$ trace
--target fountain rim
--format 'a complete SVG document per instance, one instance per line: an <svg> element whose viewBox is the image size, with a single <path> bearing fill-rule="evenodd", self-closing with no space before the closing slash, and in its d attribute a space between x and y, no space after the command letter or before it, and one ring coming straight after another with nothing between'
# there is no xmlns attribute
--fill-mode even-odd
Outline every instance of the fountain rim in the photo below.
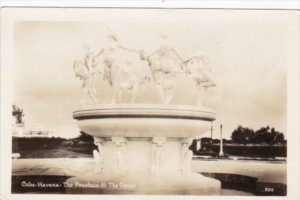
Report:
<svg viewBox="0 0 300 200"><path fill-rule="evenodd" d="M209 121L214 121L216 118L216 113L209 109L204 107L185 105L176 105L154 104L106 104L102 105L85 106L73 112L73 118L77 120L101 119L106 118L151 118L174 119L200 120Z"/></svg>

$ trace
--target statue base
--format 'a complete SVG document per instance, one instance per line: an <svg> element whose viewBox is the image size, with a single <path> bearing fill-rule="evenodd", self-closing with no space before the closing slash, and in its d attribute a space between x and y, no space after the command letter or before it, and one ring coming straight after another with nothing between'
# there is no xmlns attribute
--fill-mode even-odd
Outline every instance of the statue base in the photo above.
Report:
<svg viewBox="0 0 300 200"><path fill-rule="evenodd" d="M134 174L124 177L117 179L112 179L106 175L98 175L92 174L79 177L70 178L66 181L70 187L66 187L66 194L117 194L148 195L221 195L221 185L220 181L212 178L204 177L203 175L196 173L192 173L188 176L180 174L162 174L158 176L146 176L143 174Z"/></svg>
<svg viewBox="0 0 300 200"><path fill-rule="evenodd" d="M169 194L173 195L180 194L190 194L213 195L220 194L221 190L221 184L217 179L208 178L196 173L191 172L191 167L192 153L189 149L193 138L202 134L209 130L211 123L215 118L215 113L207 109L191 106L157 105L111 105L103 107L97 107L85 108L78 111L74 112L73 117L78 120L78 124L81 130L95 137L93 142L98 146L98 150L94 151L95 165L95 169L82 176L72 178L66 181L66 193L82 194Z"/></svg>
<svg viewBox="0 0 300 200"><path fill-rule="evenodd" d="M206 177L197 173L191 172L190 167L191 157L184 157L189 150L183 147L185 143L187 147L191 144L184 142L188 141L184 138L159 138L154 138L122 138L118 138L120 142L125 142L123 152L116 148L116 139L110 140L102 138L95 138L95 141L102 141L101 151L103 155L103 159L100 163L96 158L94 169L81 176L71 178L66 181L70 187L66 187L66 193L75 194L133 194L182 195L186 194L193 195L219 195L221 191L221 182L215 179ZM118 162L123 164L118 166ZM116 160L118 157L120 160Z"/></svg>

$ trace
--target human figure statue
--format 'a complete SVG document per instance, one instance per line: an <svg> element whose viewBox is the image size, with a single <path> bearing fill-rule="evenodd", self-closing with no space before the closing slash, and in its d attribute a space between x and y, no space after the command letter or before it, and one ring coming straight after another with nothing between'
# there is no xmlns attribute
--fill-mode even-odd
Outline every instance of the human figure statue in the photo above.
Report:
<svg viewBox="0 0 300 200"><path fill-rule="evenodd" d="M122 51L134 53L138 53L138 51L130 49L121 45L116 35L109 31L108 37L109 41L109 46L101 50L97 55L103 55L103 61L107 67L105 71L105 76L109 83L113 89L113 96L111 102L113 104L121 101L122 95L125 92L130 95L130 102L132 103L135 101L136 95L138 91L139 85L143 83L147 79L149 82L149 77L145 76L142 80L135 74L134 69L135 71L135 66L128 60L119 59L118 55Z"/></svg>
<svg viewBox="0 0 300 200"><path fill-rule="evenodd" d="M96 61L96 60L98 56L93 53L90 49L89 47L85 46L83 55L79 56L73 63L73 68L76 75L82 82L83 92L83 96L81 101L81 105L83 106L87 104L88 98L93 102L91 103L97 103L95 84L95 76L97 73L105 75L104 74L103 68L100 67Z"/></svg>
<svg viewBox="0 0 300 200"><path fill-rule="evenodd" d="M176 81L176 73L184 73L181 68L181 64L183 60L179 54L166 42L167 36L165 35L160 36L163 40L160 48L151 54L147 56L144 51L140 51L140 58L147 61L150 67L154 81L156 82L161 98L162 102L165 104L169 104L172 98L175 87Z"/></svg>
<svg viewBox="0 0 300 200"><path fill-rule="evenodd" d="M190 144L188 143L183 143L182 146L182 173L185 175L189 175L191 172L191 164L193 153L189 148Z"/></svg>
<svg viewBox="0 0 300 200"><path fill-rule="evenodd" d="M98 148L98 152L97 150L93 150L93 156L96 164L95 167L95 173L97 174L101 174L103 170L103 147L104 141L103 141L99 138L94 138L94 143Z"/></svg>
<svg viewBox="0 0 300 200"><path fill-rule="evenodd" d="M126 61L118 71L116 77L114 87L115 95L113 99L113 103L120 101L121 101L122 97L122 95L124 92L130 95L131 97L130 103L131 102L133 104L136 98L136 94L137 94L140 83L137 77L137 76L134 75L132 65L130 61Z"/></svg>
<svg viewBox="0 0 300 200"><path fill-rule="evenodd" d="M158 175L160 172L162 168L162 156L163 146L166 141L166 138L165 138L155 137L157 138L153 138L152 143L153 141L152 148L152 162L151 171L153 175Z"/></svg>
<svg viewBox="0 0 300 200"><path fill-rule="evenodd" d="M183 65L187 73L191 78L196 85L198 91L197 104L199 106L203 106L203 94L207 89L208 88L216 85L214 78L212 76L211 70L209 66L209 59L207 55L203 54L198 56L194 56L184 62Z"/></svg>
<svg viewBox="0 0 300 200"><path fill-rule="evenodd" d="M95 166L95 170L94 170L96 174L101 174L102 172L102 159L101 155L103 153L99 151L99 153L97 150L93 150L93 156L96 164Z"/></svg>
<svg viewBox="0 0 300 200"><path fill-rule="evenodd" d="M121 176L125 176L127 172L126 154L126 141L121 137L115 137L117 138L113 138L114 148L115 166L115 170L116 174L120 175Z"/></svg>

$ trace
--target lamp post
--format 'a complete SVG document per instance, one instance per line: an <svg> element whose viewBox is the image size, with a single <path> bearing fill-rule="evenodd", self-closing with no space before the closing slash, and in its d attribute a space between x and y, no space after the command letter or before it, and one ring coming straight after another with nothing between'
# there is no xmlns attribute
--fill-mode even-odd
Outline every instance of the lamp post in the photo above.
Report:
<svg viewBox="0 0 300 200"><path fill-rule="evenodd" d="M212 141L213 129L213 122L211 122L211 143Z"/></svg>
<svg viewBox="0 0 300 200"><path fill-rule="evenodd" d="M223 145L222 132L222 123L220 126L220 150L219 154L220 158L222 156L224 156L223 149Z"/></svg>

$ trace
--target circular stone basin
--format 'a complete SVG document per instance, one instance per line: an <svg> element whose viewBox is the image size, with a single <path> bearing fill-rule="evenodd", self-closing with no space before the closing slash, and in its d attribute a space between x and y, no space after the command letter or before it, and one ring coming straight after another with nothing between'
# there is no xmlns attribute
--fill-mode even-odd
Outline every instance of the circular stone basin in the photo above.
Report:
<svg viewBox="0 0 300 200"><path fill-rule="evenodd" d="M172 137L179 138L196 137L206 132L210 128L211 122L215 120L215 113L206 108L193 106L175 105L157 105L153 104L149 105L145 104L108 104L110 105L92 106L85 107L73 113L73 118L78 120L78 125L81 130L96 137L116 137L120 136L125 137Z"/></svg>

